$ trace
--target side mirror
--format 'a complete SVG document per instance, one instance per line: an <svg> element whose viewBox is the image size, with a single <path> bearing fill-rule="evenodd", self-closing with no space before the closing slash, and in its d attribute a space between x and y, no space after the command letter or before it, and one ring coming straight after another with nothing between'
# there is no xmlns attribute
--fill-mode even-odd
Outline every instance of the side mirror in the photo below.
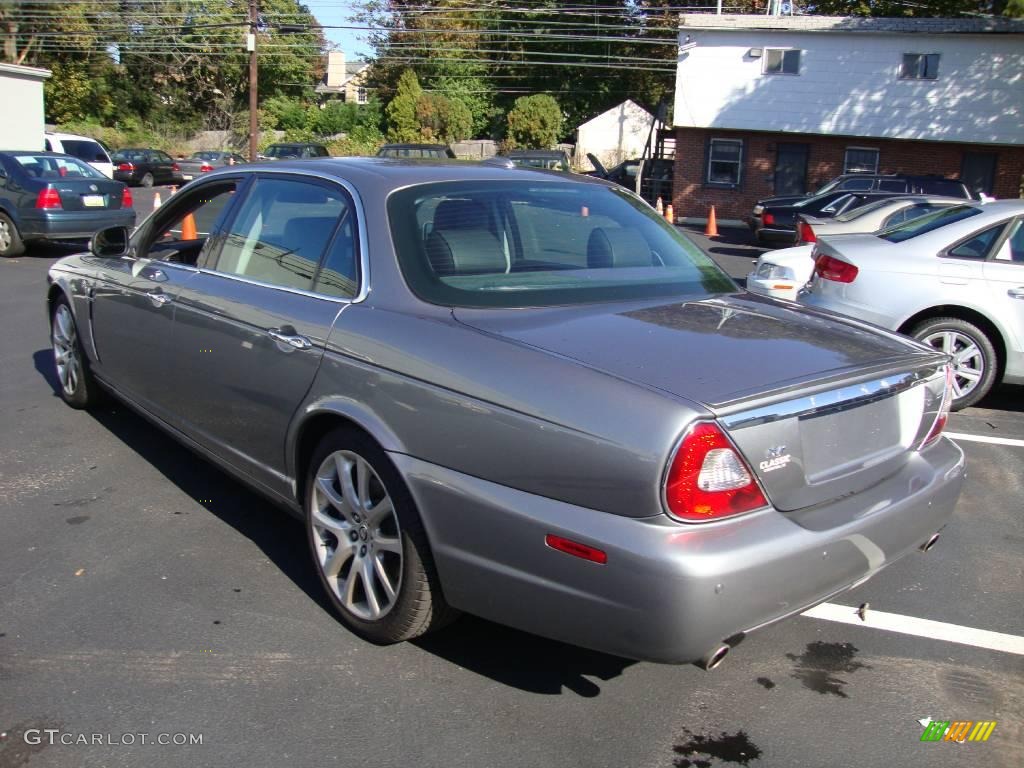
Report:
<svg viewBox="0 0 1024 768"><path fill-rule="evenodd" d="M93 255L103 258L119 258L127 255L129 247L129 235L127 227L121 226L114 226L99 231L91 238L89 250Z"/></svg>

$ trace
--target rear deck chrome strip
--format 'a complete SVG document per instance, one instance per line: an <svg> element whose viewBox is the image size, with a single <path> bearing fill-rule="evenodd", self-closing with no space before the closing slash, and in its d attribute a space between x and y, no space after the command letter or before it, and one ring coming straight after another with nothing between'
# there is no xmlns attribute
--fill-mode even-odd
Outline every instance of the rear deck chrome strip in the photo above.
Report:
<svg viewBox="0 0 1024 768"><path fill-rule="evenodd" d="M720 421L730 430L764 424L790 418L801 418L839 411L881 400L907 390L935 375L919 371L887 376L878 379L789 400L721 417Z"/></svg>

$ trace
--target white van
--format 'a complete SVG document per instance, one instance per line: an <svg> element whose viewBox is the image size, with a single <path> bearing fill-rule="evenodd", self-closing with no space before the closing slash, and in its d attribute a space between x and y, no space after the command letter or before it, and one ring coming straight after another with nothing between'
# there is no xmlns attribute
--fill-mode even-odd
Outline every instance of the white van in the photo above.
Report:
<svg viewBox="0 0 1024 768"><path fill-rule="evenodd" d="M45 150L48 151L68 154L88 163L109 178L113 178L113 165L106 149L97 141L88 137L66 133L46 132L45 137Z"/></svg>

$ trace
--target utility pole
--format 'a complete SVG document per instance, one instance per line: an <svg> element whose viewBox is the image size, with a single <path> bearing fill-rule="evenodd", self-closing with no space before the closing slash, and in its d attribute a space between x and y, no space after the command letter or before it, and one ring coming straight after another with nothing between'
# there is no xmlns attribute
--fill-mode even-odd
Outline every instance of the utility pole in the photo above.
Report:
<svg viewBox="0 0 1024 768"><path fill-rule="evenodd" d="M258 107L258 69L256 43L258 20L257 0L249 0L249 33L247 39L247 46L249 53L249 159L251 163L257 161L259 138Z"/></svg>

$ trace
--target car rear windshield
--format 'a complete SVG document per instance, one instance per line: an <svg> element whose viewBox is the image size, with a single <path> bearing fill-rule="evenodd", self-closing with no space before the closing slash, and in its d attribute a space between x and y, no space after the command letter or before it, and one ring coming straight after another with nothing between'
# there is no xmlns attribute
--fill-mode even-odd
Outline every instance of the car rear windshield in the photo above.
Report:
<svg viewBox="0 0 1024 768"><path fill-rule="evenodd" d="M15 159L30 177L48 180L59 180L65 178L71 179L75 178L106 179L104 175L89 165L73 158L56 155L43 155L16 155Z"/></svg>
<svg viewBox="0 0 1024 768"><path fill-rule="evenodd" d="M96 141L61 139L61 144L65 153L76 157L89 163L94 162L107 163L109 159L104 149Z"/></svg>
<svg viewBox="0 0 1024 768"><path fill-rule="evenodd" d="M838 222L848 222L886 206L893 204L894 200L890 197L885 199L877 200L849 210L835 217L834 220Z"/></svg>
<svg viewBox="0 0 1024 768"><path fill-rule="evenodd" d="M961 205L942 209L933 213L922 216L890 228L878 234L879 237L893 243L899 243L927 233L944 226L977 215L982 212L979 208L965 205Z"/></svg>
<svg viewBox="0 0 1024 768"><path fill-rule="evenodd" d="M295 157L302 153L302 147L295 145L272 145L267 149L266 154L267 157Z"/></svg>
<svg viewBox="0 0 1024 768"><path fill-rule="evenodd" d="M678 296L699 297L736 291L736 285L708 257L644 203L623 191L601 185L581 183L553 183L518 181L446 182L414 186L394 192L388 200L389 222L403 274L412 291L427 302L447 306L502 308L562 305Z"/></svg>

